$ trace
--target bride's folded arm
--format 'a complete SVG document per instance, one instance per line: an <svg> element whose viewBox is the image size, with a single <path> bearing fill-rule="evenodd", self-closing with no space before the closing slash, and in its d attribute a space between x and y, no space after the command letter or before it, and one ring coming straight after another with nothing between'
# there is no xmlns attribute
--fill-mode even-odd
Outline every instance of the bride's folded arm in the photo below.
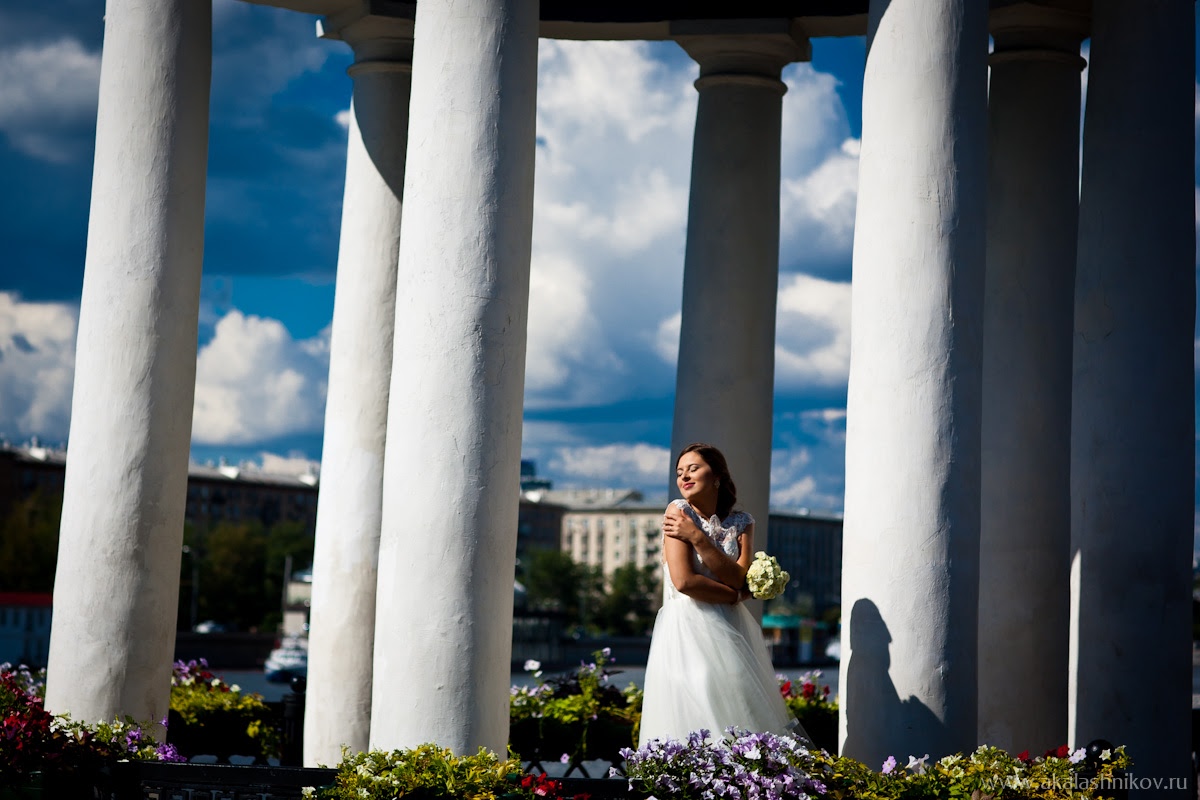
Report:
<svg viewBox="0 0 1200 800"><path fill-rule="evenodd" d="M715 545L682 510L672 505L667 509L667 514L676 518L679 538L693 547L703 562L714 574L722 584L738 590L745 585L747 571L753 559L753 523L749 524L739 536L740 555L737 560L733 559ZM672 540L672 533L667 533L667 542Z"/></svg>
<svg viewBox="0 0 1200 800"><path fill-rule="evenodd" d="M679 592L698 601L716 604L731 604L737 602L739 598L738 590L718 581L696 573L692 566L692 546L682 540L667 536L664 543L665 555L672 582Z"/></svg>

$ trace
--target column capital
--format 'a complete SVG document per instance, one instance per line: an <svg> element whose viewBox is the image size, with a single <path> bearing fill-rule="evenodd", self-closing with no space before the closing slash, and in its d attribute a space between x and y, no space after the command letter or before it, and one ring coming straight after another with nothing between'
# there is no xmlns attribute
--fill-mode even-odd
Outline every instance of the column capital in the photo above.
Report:
<svg viewBox="0 0 1200 800"><path fill-rule="evenodd" d="M411 70L415 8L415 4L402 2L382 3L372 0L359 0L350 7L336 14L327 16L317 22L317 35L321 38L344 41L351 47L355 55L355 63L347 70L351 76L367 71Z"/></svg>
<svg viewBox="0 0 1200 800"><path fill-rule="evenodd" d="M992 65L1022 61L1046 61L1064 63L1083 70L1087 62L1079 55L1080 43L1090 34L1091 20L1086 10L1053 7L1036 2L1020 2L994 11L989 17L989 28L994 40L994 48L988 62Z"/></svg>
<svg viewBox="0 0 1200 800"><path fill-rule="evenodd" d="M749 20L692 20L671 22L670 35L700 66L700 76L695 85L698 90L720 84L765 85L783 92L786 88L780 78L783 67L792 62L811 60L811 43L797 23L789 19L753 19Z"/></svg>

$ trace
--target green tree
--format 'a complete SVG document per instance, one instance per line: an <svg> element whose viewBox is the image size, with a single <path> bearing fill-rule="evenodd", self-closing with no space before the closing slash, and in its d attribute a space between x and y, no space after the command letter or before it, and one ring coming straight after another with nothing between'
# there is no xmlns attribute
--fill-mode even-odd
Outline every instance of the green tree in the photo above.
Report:
<svg viewBox="0 0 1200 800"><path fill-rule="evenodd" d="M15 503L0 524L0 584L6 591L33 592L52 592L55 578L62 504L62 494L47 494L37 491L28 497Z"/></svg>
<svg viewBox="0 0 1200 800"><path fill-rule="evenodd" d="M568 553L557 550L543 549L530 551L524 560L521 578L527 590L530 607L537 610L562 612L567 620L567 625L591 626L600 605L602 593L602 580L599 569L575 562Z"/></svg>
<svg viewBox="0 0 1200 800"><path fill-rule="evenodd" d="M282 599L285 580L291 577L284 574L288 558L291 558L292 573L312 566L315 539L302 521L284 521L274 525L268 532L264 584L264 590L268 597L273 599L273 605L268 605L268 610L261 623L262 630L276 629L282 622Z"/></svg>
<svg viewBox="0 0 1200 800"><path fill-rule="evenodd" d="M184 540L192 552L183 558L180 589L181 621L190 603L191 571L188 559L194 555L199 560L199 618L213 620L241 629L273 630L281 623L285 563L290 555L294 571L311 566L314 540L302 522L280 522L266 530L259 522L234 523L226 521L206 532L186 526Z"/></svg>
<svg viewBox="0 0 1200 800"><path fill-rule="evenodd" d="M268 602L264 592L267 551L267 534L258 522L243 523L221 522L198 539L200 552L200 580L199 615L201 619L211 619L244 630L258 627L268 611ZM277 606L279 601L277 593L272 599Z"/></svg>
<svg viewBox="0 0 1200 800"><path fill-rule="evenodd" d="M659 589L656 578L657 570L655 566L638 567L632 564L627 564L615 569L610 578L608 588L600 603L596 621L599 627L608 633L621 636L639 636L648 633L653 624L656 606L655 598Z"/></svg>

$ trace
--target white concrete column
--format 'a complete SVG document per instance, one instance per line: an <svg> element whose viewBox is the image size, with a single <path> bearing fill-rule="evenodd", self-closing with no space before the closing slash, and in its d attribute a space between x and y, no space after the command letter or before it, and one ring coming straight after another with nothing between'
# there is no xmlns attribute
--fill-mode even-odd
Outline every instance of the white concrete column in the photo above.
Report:
<svg viewBox="0 0 1200 800"><path fill-rule="evenodd" d="M811 58L810 44L787 20L757 20L746 23L673 23L672 36L700 65L700 78L694 83L699 93L693 151L671 457L693 441L708 441L723 450L737 484L740 506L763 522L755 530L755 548L765 548L770 481L775 336L779 251L781 112L786 85L779 78L786 63ZM671 463L671 494L678 496Z"/></svg>
<svg viewBox="0 0 1200 800"><path fill-rule="evenodd" d="M507 745L513 573L518 518L519 472L532 219L538 14L537 0L445 0L417 6L409 143L399 266L403 289L397 296L392 384L389 403L377 601L371 747L389 749L433 741L463 754L484 746L503 754Z"/></svg>
<svg viewBox="0 0 1200 800"><path fill-rule="evenodd" d="M304 745L305 765L337 764L344 746L355 752L366 750L369 742L377 567L382 505L384 451L391 366L412 58L412 20L368 15L365 6L353 20L323 34L348 41L355 50L355 63L347 70L354 82L334 311L320 492L317 514Z"/></svg>
<svg viewBox="0 0 1200 800"><path fill-rule="evenodd" d="M987 269L985 284L979 614L979 741L1013 751L1041 752L1065 743L1069 600L1071 358L1077 223L1081 41L1088 29L1088 18L1031 6L1012 6L992 14L994 49L990 62Z"/></svg>
<svg viewBox="0 0 1200 800"><path fill-rule="evenodd" d="M848 393L843 574L842 752L874 766L896 753L941 755L974 748L976 733L976 650L979 525L979 456L986 177L987 6L970 0L871 0L870 9L853 273L851 362Z"/></svg>
<svg viewBox="0 0 1200 800"><path fill-rule="evenodd" d="M1098 737L1128 745L1138 777L1181 778L1188 775L1192 678L1190 651L1191 561L1194 518L1194 328L1195 300L1194 91L1195 9L1188 0L1095 0L1085 125L1076 288L1072 436L1072 580L1070 740L1078 746Z"/></svg>
<svg viewBox="0 0 1200 800"><path fill-rule="evenodd" d="M174 644L195 375L203 232L211 55L211 4L194 0L109 0L106 7L89 233L79 323L72 413L49 656L48 709L91 722L127 714L139 720L158 720L166 716Z"/></svg>

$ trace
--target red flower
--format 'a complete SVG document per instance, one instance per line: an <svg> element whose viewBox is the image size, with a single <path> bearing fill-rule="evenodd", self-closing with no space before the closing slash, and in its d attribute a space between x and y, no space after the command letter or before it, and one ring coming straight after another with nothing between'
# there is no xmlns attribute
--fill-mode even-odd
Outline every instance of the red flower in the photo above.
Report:
<svg viewBox="0 0 1200 800"><path fill-rule="evenodd" d="M1020 761L1025 762L1029 762L1030 758L1028 748L1016 756Z"/></svg>
<svg viewBox="0 0 1200 800"><path fill-rule="evenodd" d="M804 682L802 689L802 697L810 699L814 697L816 688L815 684L808 682Z"/></svg>
<svg viewBox="0 0 1200 800"><path fill-rule="evenodd" d="M781 695L785 698L789 697L791 691L792 685L791 681L789 680L780 685L780 691Z"/></svg>

